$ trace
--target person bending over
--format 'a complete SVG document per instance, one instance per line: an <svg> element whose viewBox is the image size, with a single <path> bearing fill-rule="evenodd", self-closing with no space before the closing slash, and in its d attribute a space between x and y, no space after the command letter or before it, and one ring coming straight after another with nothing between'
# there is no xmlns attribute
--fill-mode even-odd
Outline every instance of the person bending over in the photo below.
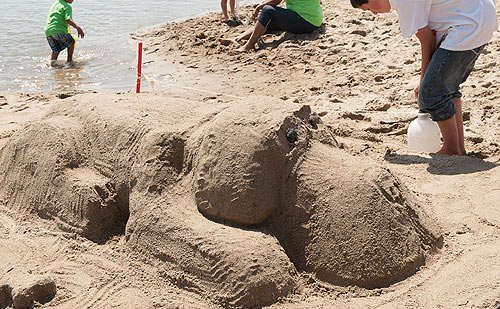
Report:
<svg viewBox="0 0 500 309"><path fill-rule="evenodd" d="M420 110L430 114L432 119L438 123L443 139L443 145L437 154L452 155L465 155L464 136L461 94L459 90L460 85L466 80L473 69L477 59L498 28L495 0L350 0L353 7L374 13L386 13L394 9L398 14L400 28L404 39L415 34L421 44L421 68L420 85L414 90Z"/></svg>
<svg viewBox="0 0 500 309"><path fill-rule="evenodd" d="M320 0L285 0L286 4L286 9L278 6L283 0L266 0L259 4L255 9L252 16L252 20L257 19L255 26L246 30L244 33L232 38L221 38L220 41L222 45L229 45L233 43L239 44L242 40L249 40L243 45L238 47L236 51L245 52L254 49L258 40L268 29L273 30L281 30L290 32L296 34L310 33L317 29L321 26L323 19L323 11L321 7Z"/></svg>

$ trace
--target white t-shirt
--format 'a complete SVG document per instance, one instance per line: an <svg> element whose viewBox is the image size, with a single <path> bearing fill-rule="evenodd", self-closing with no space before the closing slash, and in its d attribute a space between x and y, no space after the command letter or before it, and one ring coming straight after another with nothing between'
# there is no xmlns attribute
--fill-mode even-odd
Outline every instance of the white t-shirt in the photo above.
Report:
<svg viewBox="0 0 500 309"><path fill-rule="evenodd" d="M436 30L436 38L438 42L442 40L440 47L448 50L459 51L470 50L486 44L491 40L493 33L498 30L498 23L495 0L390 0L391 7L398 13L400 27L403 37L407 38L417 33L418 30L427 26L432 30Z"/></svg>

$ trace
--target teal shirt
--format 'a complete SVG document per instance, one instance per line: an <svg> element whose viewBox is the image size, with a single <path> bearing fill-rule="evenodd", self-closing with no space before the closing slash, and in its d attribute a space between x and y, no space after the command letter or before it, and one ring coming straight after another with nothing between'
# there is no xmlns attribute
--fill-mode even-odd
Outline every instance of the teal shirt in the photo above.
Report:
<svg viewBox="0 0 500 309"><path fill-rule="evenodd" d="M300 16L313 25L318 27L322 24L323 18L323 11L319 0L286 0L286 8L291 10L299 14Z"/></svg>
<svg viewBox="0 0 500 309"><path fill-rule="evenodd" d="M63 0L56 0L52 6L48 15L45 28L45 34L47 37L55 34L64 33L68 33L68 25L67 20L72 19L72 7L68 3Z"/></svg>

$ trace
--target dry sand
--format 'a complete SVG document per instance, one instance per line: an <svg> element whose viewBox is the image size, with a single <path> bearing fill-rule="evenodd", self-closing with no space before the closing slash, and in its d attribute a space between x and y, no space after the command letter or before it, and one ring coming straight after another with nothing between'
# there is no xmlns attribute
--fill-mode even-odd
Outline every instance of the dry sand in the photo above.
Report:
<svg viewBox="0 0 500 309"><path fill-rule="evenodd" d="M0 108L0 308L33 304L41 308L218 308L223 307L320 308L498 308L500 302L500 116L497 62L500 58L499 32L493 38L463 88L466 147L470 155L462 157L444 157L406 151L407 122L383 125L379 122L411 119L417 106L411 94L419 73L419 48L417 40L401 40L395 14L376 16L352 9L347 2L324 1L325 25L311 35L265 34L257 51L241 55L218 43L218 38L242 32L247 25L225 25L215 14L134 34L145 43L145 73L154 90L143 94L83 91L35 94L1 94ZM245 7L241 12L245 24L253 8ZM293 129L298 136L295 142L288 141Z"/></svg>

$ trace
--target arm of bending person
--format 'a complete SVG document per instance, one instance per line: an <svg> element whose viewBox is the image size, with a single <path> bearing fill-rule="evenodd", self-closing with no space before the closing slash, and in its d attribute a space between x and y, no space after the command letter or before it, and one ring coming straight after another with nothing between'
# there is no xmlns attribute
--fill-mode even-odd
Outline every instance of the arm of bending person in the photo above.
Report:
<svg viewBox="0 0 500 309"><path fill-rule="evenodd" d="M257 18L260 12L265 5L269 5L276 6L282 2L282 0L265 0L259 4L255 9L252 16L252 20L255 21Z"/></svg>
<svg viewBox="0 0 500 309"><path fill-rule="evenodd" d="M82 28L79 27L73 20L69 19L66 22L77 30L78 34L81 38L84 38L84 34L85 35L82 29Z"/></svg>
<svg viewBox="0 0 500 309"><path fill-rule="evenodd" d="M421 82L423 78L433 55L437 48L436 45L436 38L429 27L427 25L426 27L419 29L416 35L420 42L421 46L422 61L421 62L421 72L420 81ZM418 98L419 88L420 88L420 82L415 90L415 97Z"/></svg>

